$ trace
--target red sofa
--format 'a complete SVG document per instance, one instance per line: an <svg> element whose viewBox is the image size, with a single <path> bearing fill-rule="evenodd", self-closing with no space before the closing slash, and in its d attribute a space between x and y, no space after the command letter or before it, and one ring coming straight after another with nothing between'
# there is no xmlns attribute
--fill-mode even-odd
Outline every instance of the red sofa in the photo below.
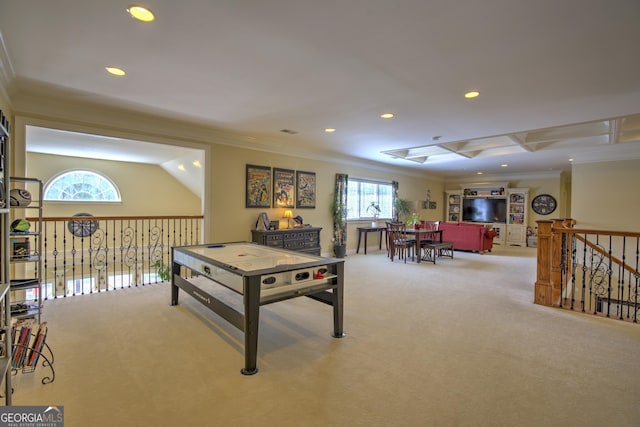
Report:
<svg viewBox="0 0 640 427"><path fill-rule="evenodd" d="M493 244L493 239L496 235L496 232L487 228L482 224L442 222L439 225L439 229L443 230L442 237L444 241L452 242L454 250L464 250L477 252L481 253L485 251L491 251Z"/></svg>

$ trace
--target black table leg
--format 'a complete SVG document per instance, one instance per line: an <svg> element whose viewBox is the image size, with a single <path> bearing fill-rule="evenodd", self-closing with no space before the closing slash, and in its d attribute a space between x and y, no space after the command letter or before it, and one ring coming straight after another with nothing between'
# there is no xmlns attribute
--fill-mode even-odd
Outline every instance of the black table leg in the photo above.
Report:
<svg viewBox="0 0 640 427"><path fill-rule="evenodd" d="M347 335L343 332L343 305L344 283L344 263L335 264L337 279L337 285L332 292L332 299L334 323L334 331L332 336L336 338L341 338Z"/></svg>
<svg viewBox="0 0 640 427"><path fill-rule="evenodd" d="M173 263L172 266L171 289L171 301L170 305L173 306L178 305L178 300L179 288L175 283L175 277L176 275L180 276L180 265L176 263Z"/></svg>
<svg viewBox="0 0 640 427"><path fill-rule="evenodd" d="M362 231L361 230L358 234L358 238L357 249L356 253L358 254L359 252L361 240ZM366 239L365 241L365 254L366 252ZM366 238L366 233L365 235L365 240Z"/></svg>
<svg viewBox="0 0 640 427"><path fill-rule="evenodd" d="M364 253L366 256L367 252L367 239L368 233L366 230L364 233Z"/></svg>
<svg viewBox="0 0 640 427"><path fill-rule="evenodd" d="M257 364L258 335L260 300L260 276L250 278L245 280L243 288L244 292L244 336L245 366L240 372L245 375L252 375L258 373Z"/></svg>

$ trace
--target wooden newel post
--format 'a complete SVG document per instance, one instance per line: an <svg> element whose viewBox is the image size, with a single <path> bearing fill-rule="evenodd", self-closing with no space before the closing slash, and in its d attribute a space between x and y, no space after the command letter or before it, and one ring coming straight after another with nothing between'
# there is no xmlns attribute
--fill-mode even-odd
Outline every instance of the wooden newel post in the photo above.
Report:
<svg viewBox="0 0 640 427"><path fill-rule="evenodd" d="M556 231L563 228L567 228L568 222L564 219L554 219L553 222L551 232L551 280L552 294L551 305L558 307L561 307L562 277L563 245L563 235L566 239L566 233Z"/></svg>
<svg viewBox="0 0 640 427"><path fill-rule="evenodd" d="M551 278L552 229L553 221L545 220L537 220L538 228L537 257L537 275L535 285L534 303L547 306L552 306L553 296Z"/></svg>

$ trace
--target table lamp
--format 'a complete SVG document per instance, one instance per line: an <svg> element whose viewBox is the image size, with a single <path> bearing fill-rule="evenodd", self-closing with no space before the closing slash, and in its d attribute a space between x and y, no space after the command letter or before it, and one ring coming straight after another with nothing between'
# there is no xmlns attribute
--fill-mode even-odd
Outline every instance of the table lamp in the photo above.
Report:
<svg viewBox="0 0 640 427"><path fill-rule="evenodd" d="M291 228L290 224L290 220L294 217L293 216L292 210L288 209L284 211L283 218L287 219L287 228Z"/></svg>

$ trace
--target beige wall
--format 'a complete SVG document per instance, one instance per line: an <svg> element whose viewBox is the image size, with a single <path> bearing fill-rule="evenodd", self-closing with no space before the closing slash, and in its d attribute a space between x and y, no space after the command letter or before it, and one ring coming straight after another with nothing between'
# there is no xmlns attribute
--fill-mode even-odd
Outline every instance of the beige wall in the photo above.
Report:
<svg viewBox="0 0 640 427"><path fill-rule="evenodd" d="M562 184L560 176L550 178L538 178L536 177L518 180L509 181L509 187L525 188L529 189L528 197L527 216L528 220L527 225L535 229L538 220L545 220L563 217L563 212L566 211L566 203L563 203L562 191L561 190ZM549 194L553 196L559 204L555 212L549 215L537 215L531 208L531 202L536 195Z"/></svg>
<svg viewBox="0 0 640 427"><path fill-rule="evenodd" d="M271 220L280 219L285 209L280 208L265 209L253 208L245 209L245 168L247 164L316 172L316 209L293 209L294 215L302 215L304 222L324 228L321 234L321 245L324 253L329 254L331 250L332 225L329 205L334 188L335 173L346 173L352 176L383 180L397 180L399 184L399 196L411 200L424 200L426 193L426 189L430 187L432 195L442 193L442 183L425 178L341 163L300 158L215 144L212 155L213 161L212 171L211 192L214 201L213 212L212 239L219 242L250 239L252 230L260 212L266 212ZM348 226L347 249L354 249L357 241L357 226L369 223L350 222ZM423 219L439 219L443 214L440 202L437 210L421 211Z"/></svg>
<svg viewBox="0 0 640 427"><path fill-rule="evenodd" d="M640 160L626 160L622 161L580 164L573 165L572 188L572 211L578 227L595 229L629 231L640 232L640 223L638 219L640 210L640 193L637 189L640 178Z"/></svg>
<svg viewBox="0 0 640 427"><path fill-rule="evenodd" d="M158 215L198 215L202 213L200 199L159 166L136 163L89 159L76 157L58 156L36 153L28 153L26 161L26 176L42 180L46 184L48 180L60 173L72 169L83 168L102 173L112 180L121 193L122 203L115 205L107 203L57 202L45 202L43 212L43 216L71 216L76 213L85 212L97 216L113 215L116 208L118 215L127 216Z"/></svg>

